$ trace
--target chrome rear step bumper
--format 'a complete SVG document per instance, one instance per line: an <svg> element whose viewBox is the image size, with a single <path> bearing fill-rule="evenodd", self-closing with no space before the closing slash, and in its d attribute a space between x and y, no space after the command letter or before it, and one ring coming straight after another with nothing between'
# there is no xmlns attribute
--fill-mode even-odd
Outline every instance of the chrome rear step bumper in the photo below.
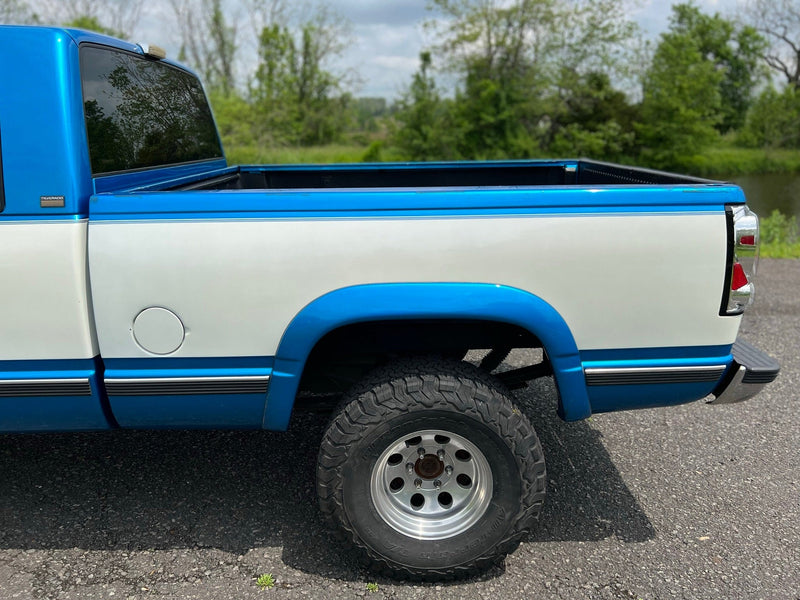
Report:
<svg viewBox="0 0 800 600"><path fill-rule="evenodd" d="M750 344L741 340L737 340L732 347L733 363L713 392L715 398L707 403L712 404L728 404L744 401L756 395L769 383L775 380L780 370L780 365L768 355Z"/></svg>

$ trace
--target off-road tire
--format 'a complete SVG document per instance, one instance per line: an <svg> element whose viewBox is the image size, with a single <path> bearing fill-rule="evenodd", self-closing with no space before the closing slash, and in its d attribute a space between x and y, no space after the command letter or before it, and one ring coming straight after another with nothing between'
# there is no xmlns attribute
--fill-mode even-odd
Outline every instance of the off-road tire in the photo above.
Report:
<svg viewBox="0 0 800 600"><path fill-rule="evenodd" d="M384 574L404 578L443 580L465 577L487 569L515 550L537 520L544 500L546 476L544 458L538 438L528 419L512 404L508 390L492 376L469 364L436 357L399 360L372 372L346 395L323 437L318 460L317 489L321 510L368 566ZM482 516L465 530L444 539L416 539L389 525L377 510L370 488L370 479L379 456L405 435L427 429L449 432L473 444L485 458L491 470L491 498Z"/></svg>

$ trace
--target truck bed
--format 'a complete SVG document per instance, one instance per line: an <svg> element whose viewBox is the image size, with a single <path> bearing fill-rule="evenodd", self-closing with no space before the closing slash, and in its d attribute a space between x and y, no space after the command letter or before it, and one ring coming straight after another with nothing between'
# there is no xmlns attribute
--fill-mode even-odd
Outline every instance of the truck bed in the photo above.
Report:
<svg viewBox="0 0 800 600"><path fill-rule="evenodd" d="M440 163L405 163L325 165L241 166L220 175L175 186L172 190L255 189L386 188L477 187L592 185L653 185L708 184L716 182L688 176L594 161L581 160L559 161L515 161Z"/></svg>

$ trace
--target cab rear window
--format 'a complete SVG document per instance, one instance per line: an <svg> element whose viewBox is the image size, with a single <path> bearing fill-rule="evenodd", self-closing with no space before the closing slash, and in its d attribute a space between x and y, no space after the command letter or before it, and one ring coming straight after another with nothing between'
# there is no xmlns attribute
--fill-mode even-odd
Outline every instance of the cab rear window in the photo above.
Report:
<svg viewBox="0 0 800 600"><path fill-rule="evenodd" d="M223 153L211 112L200 82L191 74L167 63L155 61L129 52L90 45L82 45L80 52L84 110L92 171L96 175L221 158Z"/></svg>

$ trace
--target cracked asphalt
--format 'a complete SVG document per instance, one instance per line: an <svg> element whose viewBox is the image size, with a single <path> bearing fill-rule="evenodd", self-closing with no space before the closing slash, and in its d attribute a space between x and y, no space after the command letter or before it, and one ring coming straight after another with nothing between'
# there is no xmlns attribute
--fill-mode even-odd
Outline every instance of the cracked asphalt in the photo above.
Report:
<svg viewBox="0 0 800 600"><path fill-rule="evenodd" d="M429 599L526 598L602 599L721 598L800 599L800 427L796 414L800 376L800 261L763 260L759 268L757 302L745 317L741 334L782 362L781 376L759 396L740 405L711 407L699 402L679 407L599 415L580 423L565 424L554 415L555 397L551 380L545 379L517 393L517 403L528 413L540 435L548 464L549 492L539 529L501 566L478 578L451 584L418 584L377 578L357 567L327 531L317 511L313 483L317 447L327 417L310 413L297 416L290 432L149 432L0 436L0 598L98 599L397 598ZM275 587L261 591L254 581L261 573L272 573ZM367 591L367 583L377 583L378 591Z"/></svg>

